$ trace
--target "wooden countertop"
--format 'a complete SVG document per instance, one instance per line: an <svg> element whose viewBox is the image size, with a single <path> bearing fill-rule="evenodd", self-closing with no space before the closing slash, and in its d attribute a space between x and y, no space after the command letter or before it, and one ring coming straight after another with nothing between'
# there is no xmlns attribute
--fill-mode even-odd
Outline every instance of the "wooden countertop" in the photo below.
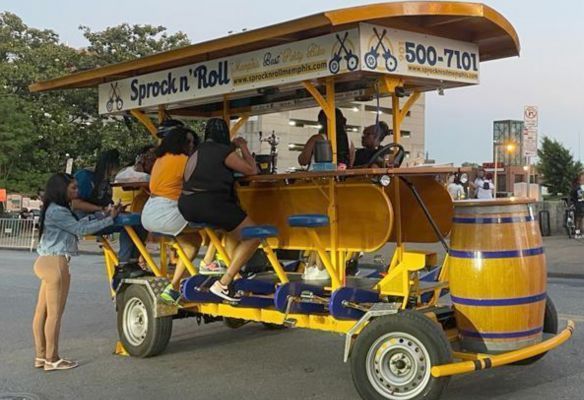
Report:
<svg viewBox="0 0 584 400"><path fill-rule="evenodd" d="M265 182L295 179L302 180L335 177L356 177L363 176L363 177L384 175L397 176L412 176L433 175L446 174L458 172L464 172L465 169L460 167L406 167L402 168L382 168L354 169L327 171L305 171L281 174L263 175L256 175L240 178L242 182Z"/></svg>

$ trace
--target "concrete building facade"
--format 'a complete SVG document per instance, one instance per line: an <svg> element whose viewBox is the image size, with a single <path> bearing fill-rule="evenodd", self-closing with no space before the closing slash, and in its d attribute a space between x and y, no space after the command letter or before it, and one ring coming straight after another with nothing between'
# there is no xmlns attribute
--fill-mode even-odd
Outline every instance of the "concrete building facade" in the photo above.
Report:
<svg viewBox="0 0 584 400"><path fill-rule="evenodd" d="M310 109L296 110L263 115L251 118L239 132L247 140L251 151L260 154L269 154L270 150L269 144L259 140L259 132L261 131L264 138L274 133L279 138L278 153L278 172L282 173L299 166L297 161L298 151L290 151L288 147L296 145L304 145L308 139L319 131L317 116L320 111L319 107ZM407 115L401 128L402 137L401 142L408 154L403 165L413 165L423 163L425 159L425 98L423 94ZM361 148L361 136L364 128L375 123L378 111L376 100L365 102L354 102L337 104L347 119L348 136L356 148ZM380 98L379 118L392 128L391 115L391 98ZM389 136L383 141L382 146L393 141L393 136ZM402 98L402 104L406 101Z"/></svg>

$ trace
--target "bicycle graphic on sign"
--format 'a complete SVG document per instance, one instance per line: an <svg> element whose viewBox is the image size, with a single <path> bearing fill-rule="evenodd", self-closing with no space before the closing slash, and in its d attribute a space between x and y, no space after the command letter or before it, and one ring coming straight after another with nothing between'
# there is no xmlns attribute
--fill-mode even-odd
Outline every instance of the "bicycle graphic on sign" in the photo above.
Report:
<svg viewBox="0 0 584 400"><path fill-rule="evenodd" d="M120 95L119 94L118 84L117 82L115 83L111 83L110 85L110 89L109 98L106 104L106 110L109 112L113 112L114 102L116 106L116 110L119 111L123 108L123 100L122 100Z"/></svg>
<svg viewBox="0 0 584 400"><path fill-rule="evenodd" d="M338 43L340 46L333 55L328 65L329 71L333 74L337 74L340 70L341 66L341 62L344 58L348 70L353 71L357 69L359 62L359 57L354 53L353 49L349 48L345 45L349 34L349 32L345 32L344 36L341 38L339 34L335 35ZM345 55L341 55L342 52Z"/></svg>
<svg viewBox="0 0 584 400"><path fill-rule="evenodd" d="M385 61L385 68L390 72L394 72L397 68L398 64L398 60L392 53L391 48L391 44L386 46L383 39L387 40L386 37L387 31L385 28L380 35L376 28L372 29L376 37L371 39L373 40L377 39L377 43L371 47L370 51L367 52L364 57L365 65L370 69L376 70L378 63L378 59L380 55L381 55ZM380 47L384 52L380 54Z"/></svg>

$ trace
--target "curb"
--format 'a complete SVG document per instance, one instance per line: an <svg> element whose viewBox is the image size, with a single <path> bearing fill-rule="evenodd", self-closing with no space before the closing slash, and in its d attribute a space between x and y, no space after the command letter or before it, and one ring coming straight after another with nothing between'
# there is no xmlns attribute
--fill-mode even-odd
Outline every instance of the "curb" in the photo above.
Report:
<svg viewBox="0 0 584 400"><path fill-rule="evenodd" d="M571 279L577 279L584 280L584 273L578 274L580 273L571 273L555 272L552 272L548 273L548 278L552 278Z"/></svg>

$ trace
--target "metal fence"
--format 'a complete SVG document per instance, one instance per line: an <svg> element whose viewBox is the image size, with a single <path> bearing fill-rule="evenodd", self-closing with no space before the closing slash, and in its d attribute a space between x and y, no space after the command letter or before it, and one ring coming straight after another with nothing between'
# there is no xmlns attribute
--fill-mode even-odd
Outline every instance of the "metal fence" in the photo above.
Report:
<svg viewBox="0 0 584 400"><path fill-rule="evenodd" d="M35 221L32 219L20 219L0 218L0 248L13 248L28 249L31 251L35 248L38 232L35 225Z"/></svg>

